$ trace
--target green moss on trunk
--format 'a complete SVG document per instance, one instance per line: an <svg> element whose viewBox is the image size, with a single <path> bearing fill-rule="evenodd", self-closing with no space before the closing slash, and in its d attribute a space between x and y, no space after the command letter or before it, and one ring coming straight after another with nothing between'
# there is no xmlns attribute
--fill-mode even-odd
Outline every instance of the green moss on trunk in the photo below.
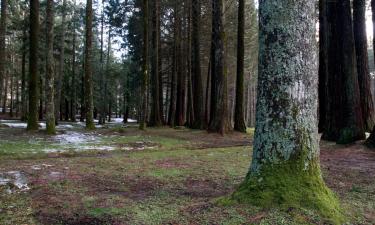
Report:
<svg viewBox="0 0 375 225"><path fill-rule="evenodd" d="M335 224L342 224L345 220L338 200L334 193L326 186L321 175L320 166L317 160L312 161L306 170L304 160L294 159L278 164L271 164L263 166L259 174L249 174L245 180L231 197L221 201L222 203L231 204L235 203L250 204L261 207L266 208L278 207L284 209L295 208L300 209L302 208L315 210L326 219Z"/></svg>

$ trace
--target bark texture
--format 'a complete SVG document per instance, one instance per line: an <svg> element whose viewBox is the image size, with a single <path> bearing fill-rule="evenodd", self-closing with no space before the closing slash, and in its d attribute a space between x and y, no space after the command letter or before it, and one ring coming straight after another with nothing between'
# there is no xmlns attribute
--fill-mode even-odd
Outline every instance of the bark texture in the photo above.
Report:
<svg viewBox="0 0 375 225"><path fill-rule="evenodd" d="M92 0L87 0L86 7L86 26L85 39L86 37L85 44L85 66L84 64L85 72L84 82L85 84L85 106L86 114L85 112L86 120L86 129L95 129L93 114L94 109L93 102L93 91L92 68L92 40L93 36L92 31L93 13L92 4Z"/></svg>
<svg viewBox="0 0 375 225"><path fill-rule="evenodd" d="M40 29L39 24L39 0L30 0L30 49L29 58L30 56L29 63L29 111L27 129L30 130L39 130L38 117L38 106L39 92L38 87L39 77L38 64L39 32Z"/></svg>
<svg viewBox="0 0 375 225"><path fill-rule="evenodd" d="M352 21L350 0L344 0L340 1L327 1L328 19L328 26L331 27L329 44L328 49L328 67L329 76L327 82L327 88L326 125L323 135L323 139L343 144L351 143L365 138L359 89L357 68L354 39Z"/></svg>
<svg viewBox="0 0 375 225"><path fill-rule="evenodd" d="M235 112L234 119L234 130L241 132L246 132L246 128L244 114L244 75L244 56L245 48L244 44L245 18L245 0L239 0L238 15L238 30L237 53L237 69L236 92Z"/></svg>
<svg viewBox="0 0 375 225"><path fill-rule="evenodd" d="M366 0L353 0L353 24L355 45L356 53L358 77L361 104L362 114L364 125L365 130L370 132L373 128L375 124L374 121L374 108L371 90L371 81L369 69L368 56L367 31L366 33Z"/></svg>
<svg viewBox="0 0 375 225"><path fill-rule="evenodd" d="M260 19L260 26L259 43L260 47L259 66L259 74L256 129L252 164L246 180L233 195L233 199L241 202L254 204L263 207L292 207L311 208L317 210L337 223L342 222L338 202L326 186L321 175L319 160L319 150L317 126L318 72L318 63L315 35L315 2L308 0L295 1L281 0L261 0L259 5Z"/></svg>
<svg viewBox="0 0 375 225"><path fill-rule="evenodd" d="M213 132L217 132L222 134L226 133L229 129L228 111L227 92L227 72L225 66L225 55L224 51L225 41L225 36L223 18L223 0L212 0L212 33L211 56L211 98L210 121L208 128L209 131Z"/></svg>

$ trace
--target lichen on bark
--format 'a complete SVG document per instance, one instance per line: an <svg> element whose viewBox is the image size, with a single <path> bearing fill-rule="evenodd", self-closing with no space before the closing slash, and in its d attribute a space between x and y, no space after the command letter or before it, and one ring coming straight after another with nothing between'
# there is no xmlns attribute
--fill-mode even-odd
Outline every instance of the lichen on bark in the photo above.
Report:
<svg viewBox="0 0 375 225"><path fill-rule="evenodd" d="M262 0L259 7L260 17L260 26L259 41L260 45L257 111L257 117L252 164L246 179L229 200L235 202L248 203L263 207L285 207L310 208L318 211L325 217L335 223L343 221L338 201L335 196L326 186L322 178L319 161L319 150L317 120L318 78L318 66L315 24L315 2L307 0L298 1L276 0Z"/></svg>

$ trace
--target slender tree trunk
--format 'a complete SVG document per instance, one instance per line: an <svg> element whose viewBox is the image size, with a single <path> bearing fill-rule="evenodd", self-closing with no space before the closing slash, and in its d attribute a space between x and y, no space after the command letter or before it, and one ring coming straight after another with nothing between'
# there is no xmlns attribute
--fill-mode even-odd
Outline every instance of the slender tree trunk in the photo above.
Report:
<svg viewBox="0 0 375 225"><path fill-rule="evenodd" d="M93 112L94 108L93 103L93 91L92 68L92 40L93 36L92 32L93 14L92 4L92 0L87 0L86 7L86 33L85 38L86 36L85 51L85 76L84 80L85 84L85 97L86 125L86 129L90 130L95 129L94 121L93 116Z"/></svg>
<svg viewBox="0 0 375 225"><path fill-rule="evenodd" d="M177 35L178 30L178 24L177 17L178 19L177 5L177 1L175 2L174 11L174 38L172 63L171 84L169 111L168 121L168 125L172 127L175 127L176 123L175 122L176 113L177 99L177 79L178 81L177 72L177 68L178 46L177 48L178 42L177 40L178 34Z"/></svg>
<svg viewBox="0 0 375 225"><path fill-rule="evenodd" d="M201 70L200 45L201 20L201 0L192 0L192 60L191 58L192 64L192 77L193 101L194 117L193 128L199 129L203 129L205 127L204 116L203 84Z"/></svg>
<svg viewBox="0 0 375 225"><path fill-rule="evenodd" d="M5 41L6 36L6 32L7 14L8 0L1 0L1 10L0 29L0 97L3 92L3 82L5 75L6 55L6 39Z"/></svg>
<svg viewBox="0 0 375 225"><path fill-rule="evenodd" d="M159 91L160 85L160 79L159 72L160 74L159 61L159 57L160 57L159 53L160 47L159 48L160 42L159 44L160 36L160 0L153 0L153 11L152 25L153 29L152 34L152 47L153 51L151 69L151 74L152 80L151 78L152 95L151 110L151 114L149 124L149 126L153 126L157 127L162 126L162 122L160 108L160 104L162 104L160 101L160 89Z"/></svg>
<svg viewBox="0 0 375 225"><path fill-rule="evenodd" d="M29 72L30 75L29 80L29 112L27 128L29 130L39 130L38 117L38 101L39 97L38 88L39 76L38 65L39 31L39 0L30 0L30 37Z"/></svg>
<svg viewBox="0 0 375 225"><path fill-rule="evenodd" d="M245 51L244 40L245 16L245 0L239 0L238 17L238 30L237 53L237 73L236 92L236 96L234 122L234 130L241 132L246 132L246 128L244 116L244 59L244 55Z"/></svg>
<svg viewBox="0 0 375 225"><path fill-rule="evenodd" d="M105 80L104 67L104 52L103 48L104 44L104 0L102 2L103 7L102 9L101 22L100 41L100 68L101 90L101 96L100 101L101 99L100 105L99 120L99 124L105 124L106 118L106 107L105 94L106 96L105 89L105 85L104 78Z"/></svg>
<svg viewBox="0 0 375 225"><path fill-rule="evenodd" d="M148 34L148 19L149 21L148 14L149 9L148 6L148 0L143 0L143 46L143 71L142 84L141 97L142 105L140 115L140 124L139 129L144 130L147 126L146 122L147 116L147 102L148 82L149 78L148 75L149 59L148 61L149 52L148 39L149 41Z"/></svg>
<svg viewBox="0 0 375 225"><path fill-rule="evenodd" d="M76 21L76 15L74 11L73 16L73 21L74 19L73 26L73 31L72 50L72 81L71 88L72 86L71 93L71 116L72 122L76 122L77 104L77 92L76 87L77 89L76 78L76 35L77 37L76 30L76 24L75 19ZM74 4L75 6L75 1Z"/></svg>
<svg viewBox="0 0 375 225"><path fill-rule="evenodd" d="M46 52L46 93L47 97L46 108L46 126L48 134L56 134L55 123L56 123L55 119L55 115L54 104L55 104L54 97L55 93L54 92L54 73L53 60L54 62L53 55L53 46L54 38L53 34L54 30L54 4L53 0L47 0L46 24L46 43L47 47Z"/></svg>
<svg viewBox="0 0 375 225"><path fill-rule="evenodd" d="M339 209L339 204L333 193L326 186L322 178L319 159L319 148L317 126L318 72L318 63L315 35L315 2L308 0L290 1L269 0L261 1L259 7L260 33L259 82L256 130L252 165L245 181L233 195L233 199L243 203L255 204L261 207L309 207L321 213L338 224L342 223L342 216Z"/></svg>
<svg viewBox="0 0 375 225"><path fill-rule="evenodd" d="M323 135L323 139L338 142L336 143L345 144L364 139L365 137L360 99L355 49L350 0L344 0L340 1L328 1L328 22L332 30L331 32L328 51L329 69L327 100L326 117L326 126Z"/></svg>
<svg viewBox="0 0 375 225"><path fill-rule="evenodd" d="M225 66L225 54L224 50L225 42L225 37L223 19L223 0L212 0L212 47L211 52L212 68L211 77L212 75L211 86L211 103L212 101L210 121L209 125L208 130L212 132L217 132L223 134L227 132L230 128L228 117L227 92L227 74Z"/></svg>
<svg viewBox="0 0 375 225"><path fill-rule="evenodd" d="M26 88L26 52L27 32L26 17L25 15L24 24L24 25L22 37L22 50L21 75L22 73L21 82L21 105L22 103L21 112L21 120L23 121L27 121L28 113L27 97Z"/></svg>
<svg viewBox="0 0 375 225"><path fill-rule="evenodd" d="M176 43L176 69L177 87L176 104L175 125L179 126L183 126L184 125L184 121L185 91L185 77L183 74L184 70L183 69L183 62L182 33L182 24L180 12L180 7L176 6L176 14L175 21L177 30L176 31L176 35L175 39Z"/></svg>
<svg viewBox="0 0 375 225"><path fill-rule="evenodd" d="M193 83L192 70L192 47L193 49L192 42L192 1L188 0L188 32L187 30L188 41L187 45L188 47L187 54L188 52L187 61L187 71L188 77L187 75L188 81L188 87L187 85L188 90L187 115L187 123L188 127L194 127L195 120L194 105ZM200 42L196 43L194 44L200 44L198 43Z"/></svg>
<svg viewBox="0 0 375 225"><path fill-rule="evenodd" d="M211 65L211 57L210 55L208 66L207 72L206 87L206 95L205 104L205 117L204 124L206 129L208 129L208 124L210 120L210 116L211 98L210 94L211 84L211 70L212 72Z"/></svg>
<svg viewBox="0 0 375 225"><path fill-rule="evenodd" d="M366 21L366 0L353 0L353 23L355 46L356 50L358 78L360 94L362 113L364 125L365 130L370 132L373 128L375 124L374 109L373 101L371 91L371 81L369 69L368 58L368 46L367 42Z"/></svg>

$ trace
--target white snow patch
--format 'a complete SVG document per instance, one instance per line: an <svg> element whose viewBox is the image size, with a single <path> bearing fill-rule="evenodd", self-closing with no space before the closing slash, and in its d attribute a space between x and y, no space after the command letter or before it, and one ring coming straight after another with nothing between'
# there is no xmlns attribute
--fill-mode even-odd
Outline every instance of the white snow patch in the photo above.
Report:
<svg viewBox="0 0 375 225"><path fill-rule="evenodd" d="M0 185L5 186L3 185L12 184L15 186L21 191L26 191L30 189L27 183L27 180L24 174L23 174L19 171L11 171L4 173L0 173ZM8 189L8 193L12 193L12 190Z"/></svg>

